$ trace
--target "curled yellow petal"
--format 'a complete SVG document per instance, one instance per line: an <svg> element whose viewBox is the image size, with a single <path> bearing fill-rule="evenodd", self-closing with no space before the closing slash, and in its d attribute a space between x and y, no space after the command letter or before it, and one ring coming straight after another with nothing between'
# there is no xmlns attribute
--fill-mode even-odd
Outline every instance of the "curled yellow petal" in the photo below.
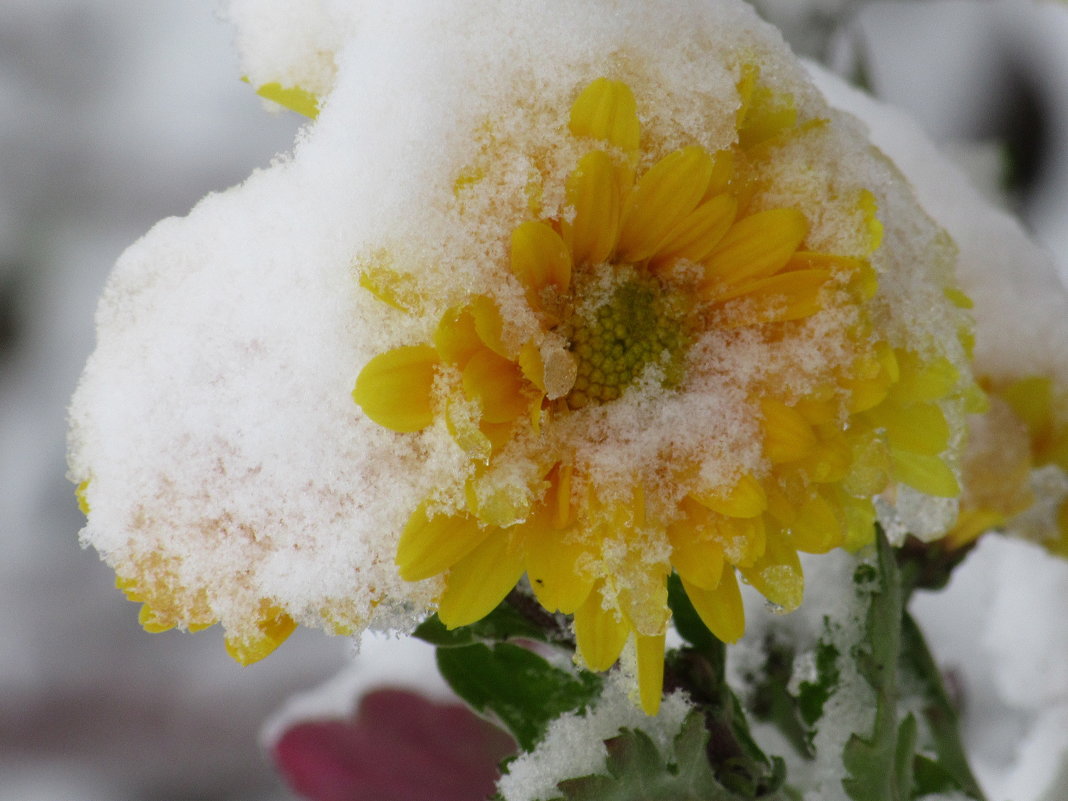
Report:
<svg viewBox="0 0 1068 801"><path fill-rule="evenodd" d="M910 351L898 350L896 356L900 370L900 378L891 391L897 403L907 403L931 401L942 399L951 393L959 381L960 375L958 368L946 357L940 356L930 360L924 360L920 355Z"/></svg>
<svg viewBox="0 0 1068 801"><path fill-rule="evenodd" d="M750 518L734 518L720 517L713 530L713 537L723 550L725 558L729 564L739 567L753 564L765 551L767 536L765 516L761 515Z"/></svg>
<svg viewBox="0 0 1068 801"><path fill-rule="evenodd" d="M557 529L542 522L527 532L527 574L534 592L542 606L551 612L557 611L571 615L586 601L592 591L594 578L576 567L587 555L590 547L575 538L573 533Z"/></svg>
<svg viewBox="0 0 1068 801"><path fill-rule="evenodd" d="M438 325L433 336L434 347L444 362L458 367L463 368L471 357L485 346L475 328L475 318L468 307L457 307L446 311Z"/></svg>
<svg viewBox="0 0 1068 801"><path fill-rule="evenodd" d="M607 260L615 247L618 234L621 202L615 167L608 155L601 151L592 151L583 157L567 180L565 190L567 203L574 211L572 221L562 223L563 239L568 245L575 264L599 264Z"/></svg>
<svg viewBox="0 0 1068 801"><path fill-rule="evenodd" d="M523 574L523 547L515 533L496 529L480 544L451 568L446 578L446 588L438 604L438 613L441 620L447 627L452 628L473 623L491 612L514 587Z"/></svg>
<svg viewBox="0 0 1068 801"><path fill-rule="evenodd" d="M161 619L157 612L147 603L143 603L139 611L138 622L146 632L153 633L159 633L173 629L176 624L169 620ZM132 598L129 600L136 600Z"/></svg>
<svg viewBox="0 0 1068 801"><path fill-rule="evenodd" d="M913 403L905 405L886 404L871 412L869 417L885 430L888 443L892 448L930 455L938 455L948 447L951 431L941 408L936 403Z"/></svg>
<svg viewBox="0 0 1068 801"><path fill-rule="evenodd" d="M248 639L238 639L230 637L225 638L225 647L229 655L236 661L246 666L265 658L280 646L294 631L297 624L289 615L272 607L257 624L259 634Z"/></svg>
<svg viewBox="0 0 1068 801"><path fill-rule="evenodd" d="M657 250L650 263L654 270L660 266L680 259L699 262L706 258L720 242L733 223L737 210L737 200L729 194L720 194L701 204L677 224L668 234Z"/></svg>
<svg viewBox="0 0 1068 801"><path fill-rule="evenodd" d="M487 537L489 530L479 525L477 520L468 515L436 515L428 518L426 502L413 512L401 534L396 557L399 575L407 581L417 581L437 575L448 569L469 553Z"/></svg>
<svg viewBox="0 0 1068 801"><path fill-rule="evenodd" d="M627 152L638 150L640 131L636 101L630 88L626 83L601 77L590 83L578 96L571 108L569 127L572 134L604 141Z"/></svg>
<svg viewBox="0 0 1068 801"><path fill-rule="evenodd" d="M704 624L717 638L726 643L736 642L744 634L745 622L743 602L734 570L725 570L720 580L714 589L707 589L696 586L680 576L687 595Z"/></svg>
<svg viewBox="0 0 1068 801"><path fill-rule="evenodd" d="M891 449L891 474L894 479L925 493L937 497L957 497L960 493L960 485L954 473L938 456Z"/></svg>
<svg viewBox="0 0 1068 801"><path fill-rule="evenodd" d="M790 527L790 541L798 550L810 553L825 553L842 544L845 537L844 520L831 502L818 491L811 491L799 510Z"/></svg>
<svg viewBox="0 0 1068 801"><path fill-rule="evenodd" d="M355 401L369 418L380 425L398 432L413 432L428 427L433 421L433 386L439 359L434 348L427 346L407 346L392 350L374 357L359 374L352 394Z"/></svg>
<svg viewBox="0 0 1068 801"><path fill-rule="evenodd" d="M420 291L415 275L408 273L401 273L380 264L369 264L361 267L358 284L370 292L383 302L396 309L408 313L416 313L426 301Z"/></svg>
<svg viewBox="0 0 1068 801"><path fill-rule="evenodd" d="M490 439L482 430L480 424L480 410L477 403L470 402L454 394L447 399L445 409L445 421L450 435L459 447L471 458L484 464L488 463L492 453L493 444Z"/></svg>
<svg viewBox="0 0 1068 801"><path fill-rule="evenodd" d="M632 628L617 610L604 608L600 589L594 589L583 604L574 612L574 625L578 652L589 669L595 671L603 671L611 667L618 658Z"/></svg>
<svg viewBox="0 0 1068 801"><path fill-rule="evenodd" d="M734 224L705 262L706 284L720 283L735 284L748 280L770 276L780 271L799 247L808 232L808 223L801 211L791 208L780 208L757 213L741 219Z"/></svg>
<svg viewBox="0 0 1068 801"><path fill-rule="evenodd" d="M644 260L653 255L699 204L712 176L714 166L712 156L700 146L690 146L670 153L648 170L629 194L624 204L617 252L621 260L635 262Z"/></svg>
<svg viewBox="0 0 1068 801"><path fill-rule="evenodd" d="M690 494L701 504L718 513L729 517L746 518L754 517L764 512L767 508L767 499L766 494L760 482L750 474L745 474L729 490L712 492L696 492Z"/></svg>
<svg viewBox="0 0 1068 801"><path fill-rule="evenodd" d="M733 320L729 314L726 324L752 325L761 323L782 322L810 317L821 309L821 291L831 274L825 270L799 270L784 273L742 284L711 298L720 303L740 297L743 304Z"/></svg>
<svg viewBox="0 0 1068 801"><path fill-rule="evenodd" d="M512 421L525 414L531 402L524 391L524 381L520 367L515 363L488 350L480 350L471 357L463 371L462 378L465 395L472 400L476 400L481 404L482 419L490 423L503 423Z"/></svg>
<svg viewBox="0 0 1068 801"><path fill-rule="evenodd" d="M724 559L722 547L718 544L706 539L685 538L676 536L672 538L671 564L675 569L687 582L703 589L714 589L719 583L724 570Z"/></svg>
<svg viewBox="0 0 1068 801"><path fill-rule="evenodd" d="M792 611L800 606L803 596L804 583L802 570L796 550L788 544L786 536L782 533L767 537L767 546L764 554L752 566L738 568L746 580L772 603L780 607L785 611Z"/></svg>
<svg viewBox="0 0 1068 801"><path fill-rule="evenodd" d="M546 224L535 221L527 221L514 228L511 238L510 262L511 270L528 290L528 299L540 307L539 296L544 287L552 285L562 292L567 290L570 283L572 265L570 252L559 234Z"/></svg>
<svg viewBox="0 0 1068 801"><path fill-rule="evenodd" d="M739 142L742 147L748 149L763 143L796 126L797 122L797 112L792 94L776 92L756 82L754 77L755 71L742 80L746 83L746 91L743 97L743 111L738 122Z"/></svg>
<svg viewBox="0 0 1068 801"><path fill-rule="evenodd" d="M473 318L476 332L483 343L492 351L505 358L511 358L515 355L507 348L502 338L503 320L497 304L489 297L479 295L471 299L468 308Z"/></svg>
<svg viewBox="0 0 1068 801"><path fill-rule="evenodd" d="M761 404L764 419L765 453L768 459L775 464L792 462L803 458L810 453L817 443L817 439L810 425L797 410L778 401L770 399L762 399Z"/></svg>

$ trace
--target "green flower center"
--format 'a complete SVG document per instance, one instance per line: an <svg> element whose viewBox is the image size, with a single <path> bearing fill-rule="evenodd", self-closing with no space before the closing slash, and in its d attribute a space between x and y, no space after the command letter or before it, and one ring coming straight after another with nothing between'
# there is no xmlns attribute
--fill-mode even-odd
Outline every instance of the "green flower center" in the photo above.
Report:
<svg viewBox="0 0 1068 801"><path fill-rule="evenodd" d="M612 288L605 301L591 309L577 311L571 321L570 346L577 363L577 377L567 399L568 405L573 408L615 400L651 366L660 367L660 385L669 389L681 382L686 339L683 332L681 303L663 290L659 282L650 276L627 277Z"/></svg>

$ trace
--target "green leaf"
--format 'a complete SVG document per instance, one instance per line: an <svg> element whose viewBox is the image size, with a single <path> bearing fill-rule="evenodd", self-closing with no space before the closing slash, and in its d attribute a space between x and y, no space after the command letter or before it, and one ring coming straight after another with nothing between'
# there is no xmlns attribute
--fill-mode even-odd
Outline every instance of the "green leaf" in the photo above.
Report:
<svg viewBox="0 0 1068 801"><path fill-rule="evenodd" d="M877 529L877 560L875 566L862 565L853 576L858 592L870 594L864 639L853 650L852 654L860 673L875 692L876 712L872 731L866 736L854 733L843 750L843 762L848 774L842 783L849 796L857 801L911 801L912 765L916 734L916 720L909 715L899 726L897 715L897 665L900 648L903 596L895 556L882 530Z"/></svg>
<svg viewBox="0 0 1068 801"><path fill-rule="evenodd" d="M470 645L479 642L497 642L513 639L521 639L558 644L574 650L572 638L564 623L556 616L549 614L534 599L516 589L491 612L483 618L470 625L449 629L441 622L437 614L432 614L413 631L414 636L438 647L457 647Z"/></svg>
<svg viewBox="0 0 1068 801"><path fill-rule="evenodd" d="M478 712L495 716L513 735L523 750L531 750L542 737L551 721L565 713L582 709L600 695L602 680L596 674L577 669L573 671L554 666L537 654L515 645L504 642L493 646L477 643L464 646L442 647L437 650L437 662L440 672L455 692Z"/></svg>
<svg viewBox="0 0 1068 801"><path fill-rule="evenodd" d="M808 727L807 740L810 747L815 730L811 728L822 716L825 703L837 687L840 679L840 671L838 665L839 650L829 639L821 639L815 649L816 673L816 681L800 683L797 700L799 713L803 721ZM825 617L824 622L825 632L829 626L829 622Z"/></svg>
<svg viewBox="0 0 1068 801"><path fill-rule="evenodd" d="M650 737L642 731L625 729L617 736L605 742L608 754L604 773L565 780L557 785L563 794L553 801L748 801L757 798L767 801L796 801L796 797L783 790L757 796L732 791L718 781L708 761L710 738L700 711L694 710L686 717L667 757L662 756Z"/></svg>
<svg viewBox="0 0 1068 801"><path fill-rule="evenodd" d="M914 797L932 793L958 791L981 801L983 794L969 766L960 737L957 711L944 688L940 671L927 646L921 631L911 616L905 613L902 623L902 640L899 669L907 685L914 688L920 702L919 713L924 724L924 745L935 757L917 756L914 761Z"/></svg>
<svg viewBox="0 0 1068 801"><path fill-rule="evenodd" d="M673 753L668 759L663 758L648 735L639 730L624 729L618 736L607 741L606 773L565 780L557 785L563 794L558 801L738 801L744 797L733 794L717 782L709 765L706 754L709 738L699 712L693 711L686 719L674 742Z"/></svg>

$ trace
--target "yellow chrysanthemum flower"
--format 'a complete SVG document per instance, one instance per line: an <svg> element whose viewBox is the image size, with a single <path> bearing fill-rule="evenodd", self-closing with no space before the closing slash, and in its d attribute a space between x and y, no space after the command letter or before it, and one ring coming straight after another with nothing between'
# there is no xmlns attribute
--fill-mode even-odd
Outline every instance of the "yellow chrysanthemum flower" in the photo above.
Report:
<svg viewBox="0 0 1068 801"><path fill-rule="evenodd" d="M737 573L785 611L802 602L803 580L798 554L868 543L876 516L872 498L898 484L941 498L960 492L953 465L947 463L954 435L943 408L968 380L946 356L907 349L882 337L876 324L879 280L864 253L836 254L809 247L812 222L798 207L772 205L760 167L768 155L819 130L826 120L799 121L791 98L760 84L755 68L742 70L734 146L713 153L699 145L648 149L632 89L623 82L600 77L580 91L570 110L566 148L578 154L562 188L562 213L544 214L539 198L561 190L536 179L529 189L531 216L513 227L507 247L507 295L473 294L445 311L429 340L384 351L362 367L353 397L370 419L405 436L443 423L469 462L461 494L435 493L412 512L400 540L396 561L402 577L413 582L444 575L437 613L452 628L486 616L525 575L544 608L573 615L579 658L592 670L608 669L634 635L642 707L655 714L661 695L668 575L675 570L704 623L725 642L739 639L745 626ZM724 414L675 418L693 444L665 447L632 468L591 459L591 444L620 434L612 416L632 416L629 437L639 441L646 411L697 398L724 382L715 349L794 341L811 343L811 363L750 364L744 392ZM360 283L397 310L418 308L418 289L380 263L367 263ZM882 237L872 192L860 191L854 199L856 236L874 253ZM507 328L516 301L537 322L520 341ZM477 169L457 180L458 197L482 179ZM752 452L746 461L730 458L739 436ZM737 438L717 440L724 424Z"/></svg>
<svg viewBox="0 0 1068 801"><path fill-rule="evenodd" d="M964 488L959 519L946 538L947 546L955 548L969 544L986 531L1010 528L1025 536L1036 539L1056 554L1068 557L1068 499L1064 498L1068 463L1068 423L1065 419L1063 398L1059 398L1049 377L1032 376L1014 381L984 381L990 402L990 409L972 422L972 434L964 463ZM1053 504L1038 521L1026 520L1039 504L1039 494L1050 494ZM1059 480L1040 482L1057 486L1036 488L1036 475L1052 467Z"/></svg>

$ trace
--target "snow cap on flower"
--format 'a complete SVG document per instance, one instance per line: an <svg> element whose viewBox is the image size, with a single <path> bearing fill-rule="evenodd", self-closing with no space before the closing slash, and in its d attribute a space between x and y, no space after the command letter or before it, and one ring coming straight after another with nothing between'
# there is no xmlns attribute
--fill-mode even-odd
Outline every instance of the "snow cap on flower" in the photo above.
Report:
<svg viewBox="0 0 1068 801"><path fill-rule="evenodd" d="M235 3L252 80L316 95L318 115L289 157L229 192L207 198L185 219L164 221L122 256L97 315L99 341L71 407L71 469L89 513L83 540L102 551L150 626L224 624L232 652L245 662L263 656L299 622L341 632L399 624L432 607L451 626L485 615L524 574L544 607L574 614L580 657L591 668L608 668L631 638L647 711L659 704L668 574L675 569L707 625L726 641L743 633L736 572L785 610L799 605L804 584L797 554L865 544L879 508L920 529L942 530L953 513L965 409L971 396L968 319L952 281L955 249L853 120L830 110L779 37L739 0L528 4L458 1L329 7L347 23L343 40L326 46L335 72L300 87L293 53L310 53L306 6L271 2L265 18L289 8L294 37L248 33L259 18Z"/></svg>

